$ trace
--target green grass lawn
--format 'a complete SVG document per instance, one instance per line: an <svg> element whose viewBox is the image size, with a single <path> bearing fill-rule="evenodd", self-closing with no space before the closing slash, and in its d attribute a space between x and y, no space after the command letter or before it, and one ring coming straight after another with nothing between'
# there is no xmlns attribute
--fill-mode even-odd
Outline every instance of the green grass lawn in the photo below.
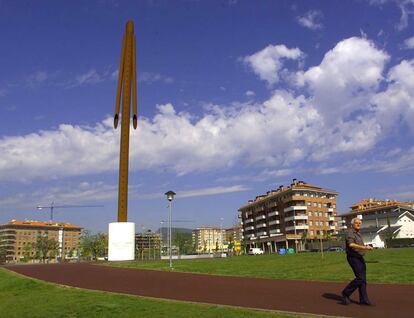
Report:
<svg viewBox="0 0 414 318"><path fill-rule="evenodd" d="M177 260L173 262L174 271L252 277L276 279L285 279L331 281L348 281L354 276L346 260L346 254L342 252L325 252L323 260L320 253L308 253L289 255L280 255L242 256L218 259ZM367 263L367 282L388 283L414 283L414 248L405 248L403 249L382 249L374 250L366 254L365 259ZM130 267L135 268L169 270L167 261L134 261L132 262L116 262L107 264L114 266Z"/></svg>
<svg viewBox="0 0 414 318"><path fill-rule="evenodd" d="M66 317L70 318L79 317L93 318L98 317L137 317L142 318L149 317L154 318L161 317L176 318L181 317L186 318L190 317L205 318L221 317L226 318L276 318L299 317L294 315L285 314L218 306L201 305L174 301L157 300L140 297L99 292L64 287L19 276L0 267L0 318L9 318Z"/></svg>

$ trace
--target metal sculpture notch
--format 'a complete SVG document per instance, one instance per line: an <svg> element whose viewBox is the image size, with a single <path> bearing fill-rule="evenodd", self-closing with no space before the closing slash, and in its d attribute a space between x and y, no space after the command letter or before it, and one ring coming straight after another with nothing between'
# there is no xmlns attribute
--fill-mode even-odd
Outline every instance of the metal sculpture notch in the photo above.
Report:
<svg viewBox="0 0 414 318"><path fill-rule="evenodd" d="M136 48L134 32L134 25L132 21L128 21L126 25L126 30L123 37L121 59L119 70L117 90L114 121L114 128L116 129L118 125L121 102L122 95L122 107L121 126L120 149L119 174L118 217L118 222L127 222L128 188L129 143L130 125L131 90L132 90L132 101L133 123L134 130L137 128L137 96L136 73Z"/></svg>

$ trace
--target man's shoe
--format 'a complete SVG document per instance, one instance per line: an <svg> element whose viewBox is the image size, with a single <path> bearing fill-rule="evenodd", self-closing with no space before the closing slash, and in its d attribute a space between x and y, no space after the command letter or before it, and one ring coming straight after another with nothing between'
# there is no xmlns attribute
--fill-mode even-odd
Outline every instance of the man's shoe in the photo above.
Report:
<svg viewBox="0 0 414 318"><path fill-rule="evenodd" d="M360 301L360 305L371 306L373 306L373 304L368 300L366 301Z"/></svg>
<svg viewBox="0 0 414 318"><path fill-rule="evenodd" d="M342 295L342 304L345 305L349 305L351 302L349 297L343 294Z"/></svg>

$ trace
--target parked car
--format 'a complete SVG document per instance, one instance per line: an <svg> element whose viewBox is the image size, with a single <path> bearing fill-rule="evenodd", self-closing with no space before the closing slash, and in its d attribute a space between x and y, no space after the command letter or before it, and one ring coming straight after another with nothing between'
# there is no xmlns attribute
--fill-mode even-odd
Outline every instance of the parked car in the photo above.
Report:
<svg viewBox="0 0 414 318"><path fill-rule="evenodd" d="M249 255L259 255L264 254L264 251L262 249L258 248L250 248L248 254Z"/></svg>
<svg viewBox="0 0 414 318"><path fill-rule="evenodd" d="M342 252L345 250L341 247L330 247L326 250L329 251L338 252Z"/></svg>

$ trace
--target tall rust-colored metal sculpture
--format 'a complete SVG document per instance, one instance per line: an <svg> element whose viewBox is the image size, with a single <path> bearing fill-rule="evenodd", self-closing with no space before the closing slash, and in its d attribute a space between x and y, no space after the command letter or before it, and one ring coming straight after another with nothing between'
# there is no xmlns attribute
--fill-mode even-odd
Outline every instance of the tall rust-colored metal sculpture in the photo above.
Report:
<svg viewBox="0 0 414 318"><path fill-rule="evenodd" d="M118 215L118 222L127 222L128 188L129 149L130 119L131 95L131 89L132 91L133 126L135 130L137 126L137 96L136 73L136 48L134 32L134 25L132 21L128 21L126 25L126 30L123 37L121 59L119 70L117 90L114 121L114 128L116 129L118 125L121 102L122 95L122 106L121 127L120 148L119 177Z"/></svg>

